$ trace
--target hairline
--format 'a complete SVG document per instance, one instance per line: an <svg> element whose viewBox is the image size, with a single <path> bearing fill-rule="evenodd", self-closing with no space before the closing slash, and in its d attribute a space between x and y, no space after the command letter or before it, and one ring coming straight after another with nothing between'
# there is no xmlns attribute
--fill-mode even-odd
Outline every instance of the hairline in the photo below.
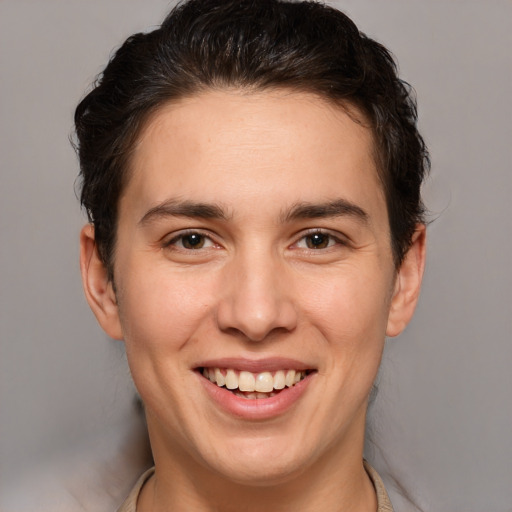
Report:
<svg viewBox="0 0 512 512"><path fill-rule="evenodd" d="M110 266L109 279L114 280L114 265L116 257L117 237L121 201L135 170L133 164L134 155L146 132L154 120L164 109L213 92L233 92L242 97L264 93L278 93L287 91L291 94L306 94L332 108L343 111L352 121L369 130L371 138L370 154L373 159L378 180L385 199L388 225L393 259L396 260L388 203L388 195L386 179L388 171L384 168L385 164L379 150L378 135L374 126L364 108L359 105L356 98L337 98L333 97L307 86L272 84L265 85L257 84L242 84L236 85L224 84L220 83L212 85L200 83L186 92L150 105L138 119L137 125L129 137L130 143L126 151L121 157L120 174L121 172L120 191L115 208L116 212L111 251L106 264ZM395 262L397 268L399 262Z"/></svg>

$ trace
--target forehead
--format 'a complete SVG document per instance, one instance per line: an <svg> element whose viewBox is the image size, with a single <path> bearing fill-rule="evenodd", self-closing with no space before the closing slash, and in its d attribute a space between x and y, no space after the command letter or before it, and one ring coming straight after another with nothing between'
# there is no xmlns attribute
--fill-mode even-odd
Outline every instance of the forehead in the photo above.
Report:
<svg viewBox="0 0 512 512"><path fill-rule="evenodd" d="M271 203L274 208L277 203L284 208L300 201L316 202L334 199L340 196L352 201L363 201L369 209L385 210L385 202L373 155L373 137L362 116L355 110L334 105L312 94L283 90L249 93L237 90L207 92L164 105L150 117L142 130L131 161L130 179L121 203L129 196L131 206L143 208L167 199L169 195L206 202L222 202L235 209L240 202Z"/></svg>

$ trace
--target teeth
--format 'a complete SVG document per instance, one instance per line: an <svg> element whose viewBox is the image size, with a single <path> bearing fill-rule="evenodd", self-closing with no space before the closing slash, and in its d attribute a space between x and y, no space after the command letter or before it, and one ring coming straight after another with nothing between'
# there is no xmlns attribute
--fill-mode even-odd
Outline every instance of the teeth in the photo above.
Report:
<svg viewBox="0 0 512 512"><path fill-rule="evenodd" d="M274 387L274 380L270 372L265 372L258 374L255 380L255 391L260 392L269 392L273 391Z"/></svg>
<svg viewBox="0 0 512 512"><path fill-rule="evenodd" d="M242 371L238 372L232 369L225 370L218 368L203 368L203 375L218 386L233 390L238 395L248 399L267 398L275 395L274 390L281 390L287 387L291 387L301 381L306 375L306 371L286 370L281 370L277 371L273 374L270 372L263 372L256 374L246 371Z"/></svg>
<svg viewBox="0 0 512 512"><path fill-rule="evenodd" d="M225 384L225 378L224 376L219 368L216 368L215 371L215 378L216 384L220 387L224 386Z"/></svg>
<svg viewBox="0 0 512 512"><path fill-rule="evenodd" d="M274 383L273 388L279 390L283 389L286 385L285 376L285 372L281 370L280 370L275 373L274 378Z"/></svg>
<svg viewBox="0 0 512 512"><path fill-rule="evenodd" d="M272 397L276 395L276 393L274 392L268 393L246 392L242 392L238 390L234 390L233 393L237 396L243 398L252 400L257 399L264 399Z"/></svg>
<svg viewBox="0 0 512 512"><path fill-rule="evenodd" d="M292 387L295 381L295 373L297 373L293 370L288 370L286 373L285 379L285 383L287 387Z"/></svg>
<svg viewBox="0 0 512 512"><path fill-rule="evenodd" d="M226 375L225 384L227 389L233 390L238 388L238 378L234 370L228 369Z"/></svg>
<svg viewBox="0 0 512 512"><path fill-rule="evenodd" d="M246 391L251 392L255 391L255 378L253 374L249 372L245 371L241 371L239 375L238 384L238 388L242 391Z"/></svg>

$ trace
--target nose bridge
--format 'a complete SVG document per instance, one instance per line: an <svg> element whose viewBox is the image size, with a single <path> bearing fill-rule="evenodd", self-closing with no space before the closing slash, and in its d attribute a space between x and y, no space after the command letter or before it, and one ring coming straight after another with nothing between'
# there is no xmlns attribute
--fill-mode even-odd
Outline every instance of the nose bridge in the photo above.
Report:
<svg viewBox="0 0 512 512"><path fill-rule="evenodd" d="M219 327L225 331L235 330L244 334L246 338L252 341L260 341L264 339L272 332L276 330L291 330L296 326L297 316L291 294L290 283L287 283L287 273L281 258L271 250L271 249L259 247L242 251L234 257L232 263L225 269L224 280L224 291L222 299L218 307L218 319Z"/></svg>

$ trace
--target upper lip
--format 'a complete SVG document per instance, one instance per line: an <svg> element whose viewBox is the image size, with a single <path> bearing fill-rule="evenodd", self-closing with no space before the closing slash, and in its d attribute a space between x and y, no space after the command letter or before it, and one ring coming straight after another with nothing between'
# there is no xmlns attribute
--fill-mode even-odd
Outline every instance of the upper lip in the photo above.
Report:
<svg viewBox="0 0 512 512"><path fill-rule="evenodd" d="M220 368L233 369L243 371L247 371L252 373L271 372L281 370L312 370L316 368L298 360L290 358L274 357L258 359L252 359L237 357L225 357L205 360L198 363L194 368Z"/></svg>

